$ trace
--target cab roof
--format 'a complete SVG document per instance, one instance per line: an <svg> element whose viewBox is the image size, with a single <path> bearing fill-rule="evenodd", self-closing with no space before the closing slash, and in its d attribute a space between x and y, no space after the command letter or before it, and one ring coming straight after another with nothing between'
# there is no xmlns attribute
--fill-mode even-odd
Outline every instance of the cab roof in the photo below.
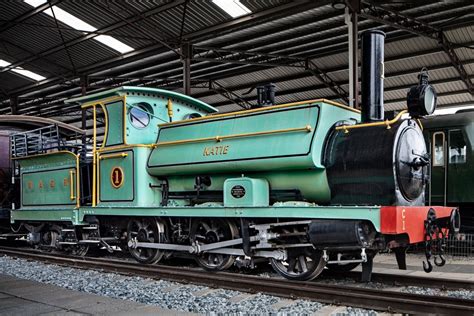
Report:
<svg viewBox="0 0 474 316"><path fill-rule="evenodd" d="M199 100L180 93L175 92L161 89L144 87L124 86L87 95L70 99L65 101L65 103L77 103L82 104L92 102L98 100L107 98L118 95L143 94L160 96L170 98L189 104L198 108L208 113L213 113L218 112L218 110L206 103Z"/></svg>

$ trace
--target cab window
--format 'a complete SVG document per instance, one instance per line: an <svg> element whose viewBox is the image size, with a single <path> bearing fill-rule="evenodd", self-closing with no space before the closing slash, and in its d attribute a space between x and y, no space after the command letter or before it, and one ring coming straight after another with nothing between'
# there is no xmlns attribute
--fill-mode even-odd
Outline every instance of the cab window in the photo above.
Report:
<svg viewBox="0 0 474 316"><path fill-rule="evenodd" d="M433 161L433 166L444 166L445 159L445 155L444 150L445 152L444 143L445 138L443 132L437 132L433 134L433 146L432 151L433 155L432 159Z"/></svg>
<svg viewBox="0 0 474 316"><path fill-rule="evenodd" d="M463 134L461 130L450 130L449 133L449 164L461 164L466 163L466 152L467 148L465 139Z"/></svg>
<svg viewBox="0 0 474 316"><path fill-rule="evenodd" d="M133 126L138 129L142 129L148 126L150 122L152 113L152 111L151 107L148 103L142 102L141 103L133 104L129 111L129 118L132 125Z"/></svg>

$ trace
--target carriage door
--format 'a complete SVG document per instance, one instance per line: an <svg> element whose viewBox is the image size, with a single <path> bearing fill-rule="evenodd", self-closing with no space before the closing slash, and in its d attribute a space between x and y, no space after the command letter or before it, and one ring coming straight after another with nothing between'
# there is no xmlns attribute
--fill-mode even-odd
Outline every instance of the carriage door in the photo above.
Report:
<svg viewBox="0 0 474 316"><path fill-rule="evenodd" d="M431 178L429 194L429 205L446 205L446 179L447 168L446 163L447 159L446 146L446 140L445 133L440 131L441 132L435 132L432 134L431 145L431 159L432 163L431 174Z"/></svg>

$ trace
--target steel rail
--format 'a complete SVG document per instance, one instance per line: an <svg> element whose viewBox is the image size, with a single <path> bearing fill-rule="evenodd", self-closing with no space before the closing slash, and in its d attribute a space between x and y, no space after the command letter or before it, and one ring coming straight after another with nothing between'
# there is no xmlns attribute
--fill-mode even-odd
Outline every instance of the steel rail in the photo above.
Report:
<svg viewBox="0 0 474 316"><path fill-rule="evenodd" d="M453 279L426 276L392 274L388 273L379 273L373 272L371 278L371 282L385 283L389 283L395 286L418 286L439 288L445 290L457 290L461 289L474 290L474 281L467 280ZM354 271L344 272L338 272L327 270L319 277L330 279L342 279L349 278L357 281L361 279L361 272Z"/></svg>
<svg viewBox="0 0 474 316"><path fill-rule="evenodd" d="M5 247L0 247L0 253L7 255L80 268L85 269L94 269L130 275L137 275L157 279L163 279L178 282L191 283L252 293L261 292L266 294L295 299L308 299L331 304L351 306L398 313L413 313L470 315L474 314L474 300L463 299L440 296L432 296L349 286L320 284L313 282L304 282L292 281L276 278L265 278L224 272L212 273L198 269L155 265L143 265L108 259L69 257L15 249L9 249Z"/></svg>

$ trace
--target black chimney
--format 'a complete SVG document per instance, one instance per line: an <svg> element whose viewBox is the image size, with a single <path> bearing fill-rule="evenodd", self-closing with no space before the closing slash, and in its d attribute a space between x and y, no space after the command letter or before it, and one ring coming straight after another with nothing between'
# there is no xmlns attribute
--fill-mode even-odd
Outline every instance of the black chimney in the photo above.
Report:
<svg viewBox="0 0 474 316"><path fill-rule="evenodd" d="M385 32L374 30L364 31L362 35L362 59L361 82L362 112L362 123L375 122L384 120L383 90L384 68L384 46Z"/></svg>

